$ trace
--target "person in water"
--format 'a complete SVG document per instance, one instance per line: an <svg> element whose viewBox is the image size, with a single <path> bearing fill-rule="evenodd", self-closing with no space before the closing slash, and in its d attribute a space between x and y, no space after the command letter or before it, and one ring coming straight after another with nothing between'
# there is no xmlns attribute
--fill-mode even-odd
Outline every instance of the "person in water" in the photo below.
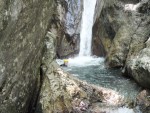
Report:
<svg viewBox="0 0 150 113"><path fill-rule="evenodd" d="M64 59L63 61L65 62L59 66L63 66L67 67L68 65L68 61L69 63L68 59Z"/></svg>

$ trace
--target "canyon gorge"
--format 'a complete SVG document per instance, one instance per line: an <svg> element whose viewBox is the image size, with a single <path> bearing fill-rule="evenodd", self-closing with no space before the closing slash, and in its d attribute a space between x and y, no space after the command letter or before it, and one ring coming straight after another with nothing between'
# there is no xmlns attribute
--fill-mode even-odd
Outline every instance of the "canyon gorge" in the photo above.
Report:
<svg viewBox="0 0 150 113"><path fill-rule="evenodd" d="M150 113L150 33L150 0L18 0L0 0L0 113ZM56 59L75 58L79 55L80 56L92 56L92 60L88 59L88 64L83 64L91 67L85 67L74 68L74 65L71 67L60 67ZM121 91L127 92L126 89L135 94L132 100L126 99L116 90L109 87L104 87L100 76L102 75L112 77L111 73L113 76L110 81L110 86L117 85L119 80L127 81L125 83L121 82L118 87L123 86ZM83 48L87 50L87 45L85 47L81 47L81 36L84 39L91 37L91 41L84 44L91 45L86 53L79 51ZM89 31L83 29L83 24L86 20L91 23L91 27ZM80 71L81 77L76 77L73 71L69 69L79 69ZM94 69L98 76L93 80L91 73ZM86 7L91 9L86 12L89 16L83 19L83 17ZM75 65L76 59L71 59ZM83 70L88 73L81 73ZM90 18L92 14L93 15L91 21ZM84 79L81 76L85 74ZM81 60L77 62L84 61L85 59ZM85 76L89 74L89 78Z"/></svg>

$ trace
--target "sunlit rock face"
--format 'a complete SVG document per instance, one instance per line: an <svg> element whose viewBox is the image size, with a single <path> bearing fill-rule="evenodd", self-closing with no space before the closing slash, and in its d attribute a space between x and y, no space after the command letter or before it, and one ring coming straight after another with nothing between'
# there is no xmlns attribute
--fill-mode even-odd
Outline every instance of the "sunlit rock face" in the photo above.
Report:
<svg viewBox="0 0 150 113"><path fill-rule="evenodd" d="M125 67L124 70L125 75L129 75L135 79L138 83L145 87L146 87L150 88L150 73L149 58L150 60L149 51L149 40L150 34L149 32L150 26L149 22L150 18L149 7L150 9L150 1L148 0L141 0L143 1L135 0L116 0L118 1L111 0L102 1L104 2L104 5L102 6L102 10L98 11L96 11L95 24L93 28L93 53L100 56L106 56L106 62L108 66L113 67ZM96 13L100 13L99 15Z"/></svg>
<svg viewBox="0 0 150 113"><path fill-rule="evenodd" d="M125 11L137 11L137 10L140 5L140 3L136 4L135 5L133 4L126 4L124 8Z"/></svg>
<svg viewBox="0 0 150 113"><path fill-rule="evenodd" d="M55 7L53 0L16 0L1 0L0 3L0 113L27 113L28 109L32 108L37 97L38 92L40 87L40 70L41 60L43 55L44 39L49 21L51 18L55 10L53 7Z"/></svg>

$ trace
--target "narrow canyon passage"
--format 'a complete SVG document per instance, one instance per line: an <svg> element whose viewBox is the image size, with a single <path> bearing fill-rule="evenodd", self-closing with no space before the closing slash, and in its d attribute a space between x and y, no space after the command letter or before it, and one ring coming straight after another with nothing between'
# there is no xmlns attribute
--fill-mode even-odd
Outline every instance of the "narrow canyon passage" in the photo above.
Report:
<svg viewBox="0 0 150 113"><path fill-rule="evenodd" d="M0 0L0 113L150 113L150 0Z"/></svg>
<svg viewBox="0 0 150 113"><path fill-rule="evenodd" d="M129 78L122 76L121 69L110 69L106 67L104 62L105 60L105 58L94 56L92 54L92 49L91 51L92 45L92 30L94 18L94 14L96 2L96 0L84 0L84 2L83 6L84 6L83 10L81 27L80 36L80 48L79 55L74 55L77 57L68 58L67 61L67 66L62 67L63 69L71 74L75 77L79 78L79 79L87 82L88 83L96 85L102 87L106 88L111 89L119 93L124 99L124 101L134 103L135 99L142 89L134 80L131 80L131 78ZM100 106L102 111L98 111L100 112L111 113L141 113L141 112L138 108L138 106L132 109L124 107L108 107L101 105ZM64 64L62 63L66 61L62 59L56 59L56 60L59 65Z"/></svg>

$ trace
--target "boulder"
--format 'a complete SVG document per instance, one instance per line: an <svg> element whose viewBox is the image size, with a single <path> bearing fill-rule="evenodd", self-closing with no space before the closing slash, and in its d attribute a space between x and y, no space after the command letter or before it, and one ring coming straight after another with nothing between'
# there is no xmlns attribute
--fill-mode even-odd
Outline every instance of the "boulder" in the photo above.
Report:
<svg viewBox="0 0 150 113"><path fill-rule="evenodd" d="M150 113L150 91L148 90L143 90L137 97L137 102L136 102L138 106L139 106L141 111L144 113Z"/></svg>

